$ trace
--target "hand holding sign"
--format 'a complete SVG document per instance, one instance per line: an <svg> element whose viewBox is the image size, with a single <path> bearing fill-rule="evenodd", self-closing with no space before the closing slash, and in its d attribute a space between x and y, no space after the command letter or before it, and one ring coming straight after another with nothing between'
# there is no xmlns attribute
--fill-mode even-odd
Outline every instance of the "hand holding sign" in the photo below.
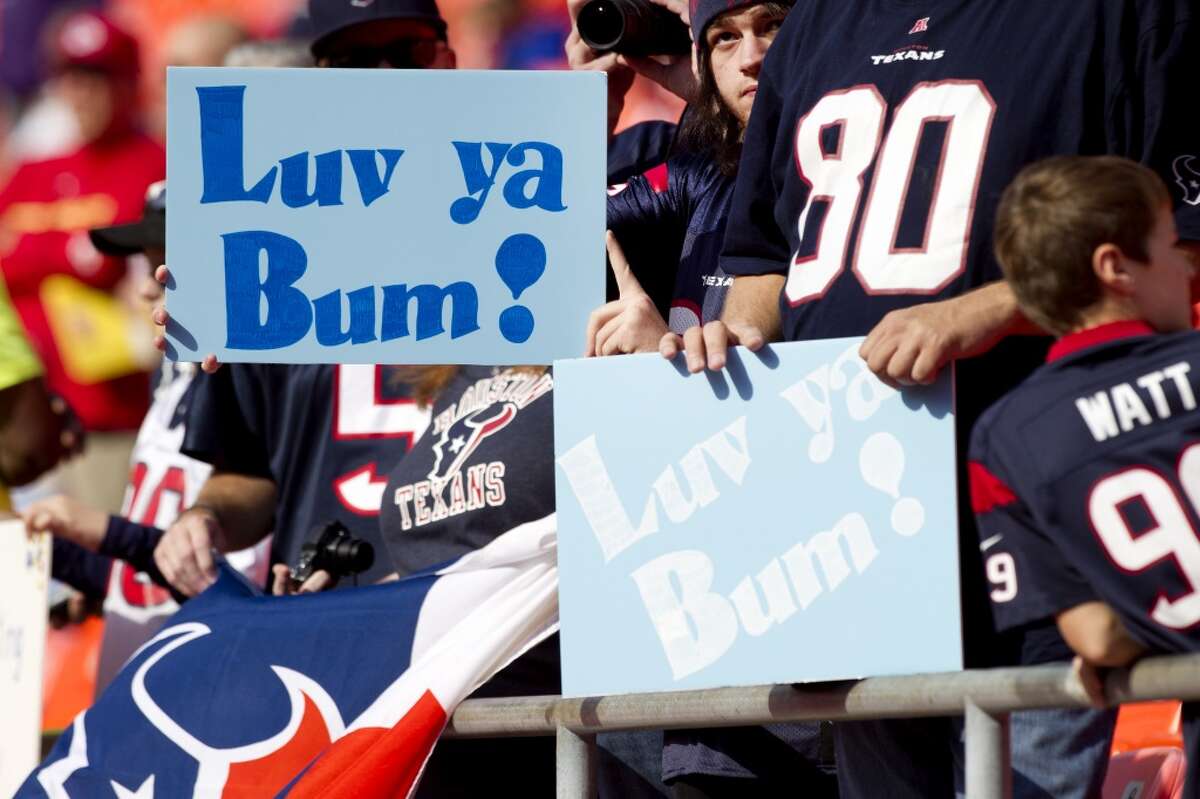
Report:
<svg viewBox="0 0 1200 799"><path fill-rule="evenodd" d="M683 337L670 333L660 341L659 352L670 361L681 352L685 352L688 372L695 374L707 369L715 371L725 368L728 347L741 345L752 351L759 351L769 340L778 340L780 324L778 299L785 278L781 275L768 274L740 276L735 279L727 297L722 319L686 331Z"/></svg>
<svg viewBox="0 0 1200 799"><path fill-rule="evenodd" d="M860 350L860 355L879 379L895 387L906 385L928 385L935 381L941 369L952 360L976 355L989 349L1001 338L1012 333L1034 332L1017 309L1015 298L1007 284L1000 281L951 299L924 303L890 312L870 331Z"/></svg>
<svg viewBox="0 0 1200 799"><path fill-rule="evenodd" d="M651 299L635 276L614 233L606 231L606 245L612 269L618 285L619 299L608 303L593 311L588 318L586 357L654 351L662 338L669 330Z"/></svg>
<svg viewBox="0 0 1200 799"><path fill-rule="evenodd" d="M954 434L948 374L933 387L896 391L885 386L857 355L861 340L825 340L772 346L765 357L742 357L734 368L745 391L717 391L721 376L683 376L653 356L558 361L555 368L556 501L558 523L564 694L575 696L833 679L961 668L954 496Z"/></svg>
<svg viewBox="0 0 1200 799"><path fill-rule="evenodd" d="M38 500L23 511L22 515L28 534L47 533L71 542L92 552L98 551L107 530L108 514L65 495L57 495Z"/></svg>
<svg viewBox="0 0 1200 799"><path fill-rule="evenodd" d="M162 292L160 291L154 296L147 296L148 301L155 302L151 314L151 318L156 327L156 333L154 339L154 347L161 352L167 353L169 345L166 336L166 329L170 322L170 316L162 302ZM216 372L221 365L214 354L205 354L201 362L201 369L205 372L211 374ZM157 267L154 274L154 281L165 288L171 278L168 267L164 264Z"/></svg>

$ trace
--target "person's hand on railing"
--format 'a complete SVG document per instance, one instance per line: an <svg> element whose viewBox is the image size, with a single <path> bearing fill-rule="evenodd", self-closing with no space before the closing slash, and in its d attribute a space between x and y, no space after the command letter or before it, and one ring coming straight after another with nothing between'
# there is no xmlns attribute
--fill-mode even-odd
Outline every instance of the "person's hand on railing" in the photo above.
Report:
<svg viewBox="0 0 1200 799"><path fill-rule="evenodd" d="M1094 707L1102 709L1108 707L1109 703L1105 691L1105 674L1107 670L1090 663L1077 655L1072 662L1072 672L1079 680L1089 701Z"/></svg>

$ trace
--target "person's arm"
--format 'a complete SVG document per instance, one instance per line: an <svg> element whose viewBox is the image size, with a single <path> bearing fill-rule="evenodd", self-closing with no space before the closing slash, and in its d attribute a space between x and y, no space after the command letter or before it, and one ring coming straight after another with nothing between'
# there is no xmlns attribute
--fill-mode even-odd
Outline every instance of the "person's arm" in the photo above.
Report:
<svg viewBox="0 0 1200 799"><path fill-rule="evenodd" d="M51 574L52 578L68 585L91 599L103 599L107 592L108 581L112 565L112 558L89 551L64 538L54 537L52 541L51 558Z"/></svg>
<svg viewBox="0 0 1200 799"><path fill-rule="evenodd" d="M1072 668L1091 704L1099 709L1109 706L1105 684L1105 672L1106 668L1128 666L1147 650L1129 635L1118 615L1105 603L1097 601L1079 604L1057 615L1056 622L1062 637L1077 655L1072 664Z"/></svg>
<svg viewBox="0 0 1200 799"><path fill-rule="evenodd" d="M695 158L686 157L672 159L632 178L622 186L610 187L606 205L606 224L618 243L639 283L654 302L660 314L665 318L674 299L676 276L688 228L690 213L689 197L697 190ZM620 289L612 274L606 282L606 297L610 300L618 299Z"/></svg>
<svg viewBox="0 0 1200 799"><path fill-rule="evenodd" d="M153 552L164 532L159 528L135 523L123 517L112 515L65 495L58 495L35 501L21 514L29 533L43 532L51 534L57 540L69 542L72 547L107 558L116 558L126 561L138 571L145 572L160 584L165 584L153 561Z"/></svg>
<svg viewBox="0 0 1200 799"><path fill-rule="evenodd" d="M1063 611L1056 616L1056 623L1065 641L1085 662L1098 667L1122 667L1130 664L1145 652L1146 648L1131 636L1120 618L1110 606L1101 601L1089 601Z"/></svg>
<svg viewBox="0 0 1200 799"><path fill-rule="evenodd" d="M170 586L155 564L152 553L165 532L158 528L137 524L119 516L111 515L65 495L59 495L33 502L21 515L29 533L50 533L54 538L53 576L91 596L104 597L111 562L115 558L127 562L137 571L146 573L156 584Z"/></svg>
<svg viewBox="0 0 1200 799"><path fill-rule="evenodd" d="M610 188L606 213L608 231L605 238L611 274L605 291L610 301L590 313L586 330L585 357L656 351L661 337L670 330L665 320L675 295L677 274L689 222L690 201L705 185L698 182L697 159L688 157L669 161L631 179L626 185Z"/></svg>
<svg viewBox="0 0 1200 799"><path fill-rule="evenodd" d="M1019 308L1014 293L1005 281L997 281L950 299L920 304L888 313L870 332L858 352L868 366L881 380L894 386L932 383L946 364L953 360L983 354L1008 335L1044 333L1025 318Z"/></svg>
<svg viewBox="0 0 1200 799"><path fill-rule="evenodd" d="M212 551L227 552L251 547L271 532L277 494L274 482L270 478L227 472L215 471L201 488L196 502L179 516L162 537L154 551L154 562L166 580L181 593L191 596L201 592L215 581L217 573Z"/></svg>
<svg viewBox="0 0 1200 799"><path fill-rule="evenodd" d="M651 297L640 284L613 233L609 231L605 236L611 269L617 283L619 294L618 299L597 308L589 316L586 333L585 357L604 356L656 351L661 339L669 330Z"/></svg>

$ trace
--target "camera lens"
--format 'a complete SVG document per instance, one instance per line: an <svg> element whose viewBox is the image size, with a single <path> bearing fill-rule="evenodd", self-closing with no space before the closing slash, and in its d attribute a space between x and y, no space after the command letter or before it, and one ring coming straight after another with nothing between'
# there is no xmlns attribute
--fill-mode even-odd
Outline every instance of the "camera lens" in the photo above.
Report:
<svg viewBox="0 0 1200 799"><path fill-rule="evenodd" d="M581 37L588 46L597 51L604 51L612 48L620 42L625 26L624 13L610 0L592 0L581 9L577 19L577 26Z"/></svg>
<svg viewBox="0 0 1200 799"><path fill-rule="evenodd" d="M691 41L688 27L677 14L649 0L590 0L580 11L576 20L576 26L583 41L594 50L600 52L612 51L628 55L682 55L690 52Z"/></svg>
<svg viewBox="0 0 1200 799"><path fill-rule="evenodd" d="M350 574L357 574L370 569L374 561L374 552L373 547L368 541L346 538L336 543L332 553L334 562L339 564L341 573Z"/></svg>

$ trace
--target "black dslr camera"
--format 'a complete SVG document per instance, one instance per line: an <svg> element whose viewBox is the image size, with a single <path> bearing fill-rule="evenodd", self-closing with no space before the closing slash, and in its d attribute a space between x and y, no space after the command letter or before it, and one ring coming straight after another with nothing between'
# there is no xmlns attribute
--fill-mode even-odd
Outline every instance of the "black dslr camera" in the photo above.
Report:
<svg viewBox="0 0 1200 799"><path fill-rule="evenodd" d="M374 561L374 550L370 542L354 537L340 521L330 521L316 531L302 547L299 559L290 572L291 579L297 584L302 583L318 570L326 570L335 581L346 576L356 575L370 569Z"/></svg>
<svg viewBox="0 0 1200 799"><path fill-rule="evenodd" d="M682 55L690 53L692 44L688 28L677 14L648 0L590 0L579 12L576 23L581 39L596 52L614 51L621 54L638 56L661 55Z"/></svg>

